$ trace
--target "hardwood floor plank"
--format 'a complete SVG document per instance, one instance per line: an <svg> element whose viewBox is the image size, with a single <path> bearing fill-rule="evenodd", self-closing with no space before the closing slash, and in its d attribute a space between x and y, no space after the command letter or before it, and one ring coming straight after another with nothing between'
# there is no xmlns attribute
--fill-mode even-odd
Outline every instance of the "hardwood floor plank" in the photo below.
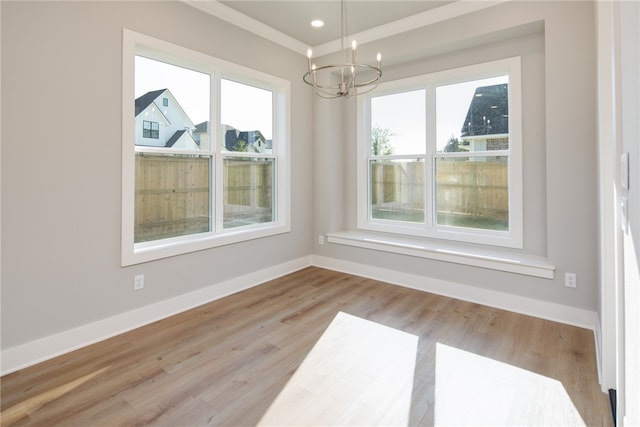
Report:
<svg viewBox="0 0 640 427"><path fill-rule="evenodd" d="M158 426L243 425L296 423L313 424L330 414L336 424L388 424L405 416L408 425L434 425L450 419L467 426L479 423L557 425L581 419L585 425L611 425L607 396L600 391L596 372L594 340L591 331L311 266L256 287L11 374L1 377L1 426L112 426L153 425ZM339 316L353 317L355 326L343 326L341 337L324 343L325 333ZM415 349L407 350L393 340L395 330L402 336L415 336ZM296 377L307 364L312 367L302 380Z"/></svg>

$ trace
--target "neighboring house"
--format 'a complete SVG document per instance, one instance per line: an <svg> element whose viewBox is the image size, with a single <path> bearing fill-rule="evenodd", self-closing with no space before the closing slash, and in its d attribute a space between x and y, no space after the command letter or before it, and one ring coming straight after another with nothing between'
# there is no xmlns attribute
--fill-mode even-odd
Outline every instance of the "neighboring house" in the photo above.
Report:
<svg viewBox="0 0 640 427"><path fill-rule="evenodd" d="M196 128L194 124L168 89L161 89L154 91L148 92L135 100L135 144L141 146L166 147L178 149L200 149L191 132Z"/></svg>
<svg viewBox="0 0 640 427"><path fill-rule="evenodd" d="M508 135L509 131L508 124L508 84L503 84L489 86L477 87L471 102L461 130L461 137L464 145L468 147L468 151L502 150L508 148Z"/></svg>
<svg viewBox="0 0 640 427"><path fill-rule="evenodd" d="M267 140L259 130L249 131L240 131L229 125L222 124L222 131L225 137L225 149L229 151L237 151L257 153L270 153L272 148L272 140ZM193 137L197 145L202 149L210 149L209 122L203 122L196 125L193 133Z"/></svg>
<svg viewBox="0 0 640 427"><path fill-rule="evenodd" d="M202 149L210 149L210 142L208 121L206 121L196 125L193 133L193 137L197 145Z"/></svg>
<svg viewBox="0 0 640 427"><path fill-rule="evenodd" d="M271 140L267 140L259 130L245 131L240 131L229 125L223 125L223 130L225 137L225 148L229 151L237 151L259 153L266 153L270 152L272 145Z"/></svg>

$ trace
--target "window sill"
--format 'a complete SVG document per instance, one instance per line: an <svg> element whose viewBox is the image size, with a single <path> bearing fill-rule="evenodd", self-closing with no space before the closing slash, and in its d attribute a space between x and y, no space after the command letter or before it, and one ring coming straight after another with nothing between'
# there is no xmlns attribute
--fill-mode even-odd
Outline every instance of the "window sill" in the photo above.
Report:
<svg viewBox="0 0 640 427"><path fill-rule="evenodd" d="M288 223L270 223L266 225L258 225L254 227L234 229L219 234L207 233L186 236L182 238L151 242L135 245L131 242L123 246L122 259L121 263L123 267L199 251L276 235L290 232L290 227Z"/></svg>
<svg viewBox="0 0 640 427"><path fill-rule="evenodd" d="M543 278L550 279L554 278L555 267L546 258L485 248L479 249L457 244L446 243L429 240L387 235L358 231L341 231L327 234L328 242L338 244L400 254L478 267Z"/></svg>

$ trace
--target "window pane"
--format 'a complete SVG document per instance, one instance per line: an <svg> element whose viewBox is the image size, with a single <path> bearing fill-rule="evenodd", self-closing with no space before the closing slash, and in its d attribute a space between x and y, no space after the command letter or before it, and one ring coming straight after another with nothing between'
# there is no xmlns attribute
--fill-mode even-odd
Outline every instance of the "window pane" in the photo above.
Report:
<svg viewBox="0 0 640 427"><path fill-rule="evenodd" d="M449 152L505 150L509 148L508 141L509 126L508 91L508 75L499 77L465 82L436 87L436 128L437 152Z"/></svg>
<svg viewBox="0 0 640 427"><path fill-rule="evenodd" d="M426 130L425 125L426 121L425 90L412 91L376 97L371 98L371 154L375 156L413 154L424 154L426 149Z"/></svg>
<svg viewBox="0 0 640 427"><path fill-rule="evenodd" d="M144 153L136 153L135 222L134 239L135 243L210 231L210 200L209 195L210 161L208 157L178 155L164 155Z"/></svg>
<svg viewBox="0 0 640 427"><path fill-rule="evenodd" d="M273 100L273 92L237 82L221 79L221 118L223 137L223 150L237 152L272 153L272 138L273 116L272 108Z"/></svg>
<svg viewBox="0 0 640 427"><path fill-rule="evenodd" d="M253 224L270 222L274 221L274 196L273 191L275 159L237 158L226 158L224 162L224 229Z"/></svg>
<svg viewBox="0 0 640 427"><path fill-rule="evenodd" d="M375 160L370 162L370 174L371 178L370 189L371 219L383 219L400 221L419 222L425 222L424 210L425 192L424 160Z"/></svg>
<svg viewBox="0 0 640 427"><path fill-rule="evenodd" d="M480 229L505 231L509 229L508 170L508 159L503 156L489 156L485 157L436 158L436 202L437 224Z"/></svg>
<svg viewBox="0 0 640 427"><path fill-rule="evenodd" d="M136 145L163 147L185 150L209 149L208 125L210 110L210 75L143 57L135 56L135 107ZM151 121L150 127L145 127L143 132L144 121ZM174 101L169 102L173 97Z"/></svg>

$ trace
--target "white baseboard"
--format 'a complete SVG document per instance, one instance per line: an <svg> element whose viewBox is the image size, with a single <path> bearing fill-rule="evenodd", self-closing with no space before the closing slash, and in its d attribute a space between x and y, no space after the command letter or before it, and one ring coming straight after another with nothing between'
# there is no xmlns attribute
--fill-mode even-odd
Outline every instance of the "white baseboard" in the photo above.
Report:
<svg viewBox="0 0 640 427"><path fill-rule="evenodd" d="M0 354L0 374L4 375L151 323L266 282L312 265L319 267L370 278L393 284L498 308L589 329L596 332L597 316L595 312L567 306L465 285L337 259L311 255L209 286L205 288L82 326L4 350Z"/></svg>
<svg viewBox="0 0 640 427"><path fill-rule="evenodd" d="M4 350L0 354L1 376L117 335L185 311L277 278L301 269L311 265L311 257L303 257L298 259L209 286L205 288L98 321Z"/></svg>
<svg viewBox="0 0 640 427"><path fill-rule="evenodd" d="M311 263L316 266L369 278L393 284L436 294L506 310L518 313L580 327L595 331L597 316L596 312L559 304L481 288L422 276L405 273L399 271L314 255Z"/></svg>
<svg viewBox="0 0 640 427"><path fill-rule="evenodd" d="M608 393L608 388L605 383L603 379L602 353L602 333L601 322L599 317L596 312L595 326L594 331L594 341L596 356L596 364L599 383L601 385L601 389L604 393Z"/></svg>

